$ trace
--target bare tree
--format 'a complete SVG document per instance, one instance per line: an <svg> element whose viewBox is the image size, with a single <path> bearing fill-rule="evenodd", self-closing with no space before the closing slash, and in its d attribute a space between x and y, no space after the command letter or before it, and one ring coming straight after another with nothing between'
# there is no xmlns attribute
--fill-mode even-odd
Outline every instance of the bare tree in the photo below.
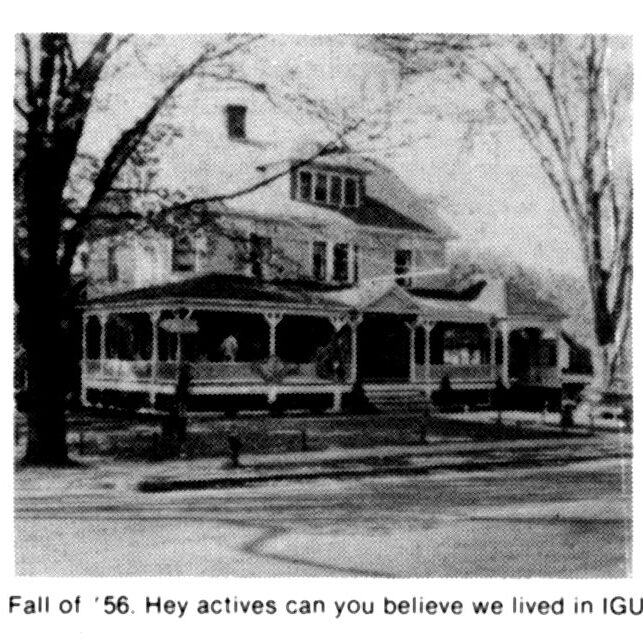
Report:
<svg viewBox="0 0 643 643"><path fill-rule="evenodd" d="M396 63L404 79L448 67L459 79L474 81L496 105L501 106L533 153L559 201L562 215L566 218L580 247L590 297L595 345L594 364L596 386L604 390L614 383L630 329L632 282L632 179L629 142L631 127L630 103L632 90L631 43L628 38L602 35L481 36L439 35L381 35L373 37L370 44L380 53Z"/></svg>
<svg viewBox="0 0 643 643"><path fill-rule="evenodd" d="M126 165L133 161L160 115L187 82L208 70L222 78L239 76L234 64L235 58L261 36L255 35L228 35L203 42L192 58L179 64L158 82L158 91L133 124L120 132L106 154L99 160L88 160L81 151L81 139L99 104L106 85L118 83L118 74L139 51L134 37L103 34L80 46L76 38L64 33L48 33L37 35L18 35L16 42L18 57L14 103L16 112L15 205L15 296L18 309L17 331L27 353L29 438L25 460L31 463L60 465L67 463L65 404L69 371L71 367L69 337L76 300L72 267L79 246ZM78 180L84 166L88 197L80 201L72 197L74 182Z"/></svg>

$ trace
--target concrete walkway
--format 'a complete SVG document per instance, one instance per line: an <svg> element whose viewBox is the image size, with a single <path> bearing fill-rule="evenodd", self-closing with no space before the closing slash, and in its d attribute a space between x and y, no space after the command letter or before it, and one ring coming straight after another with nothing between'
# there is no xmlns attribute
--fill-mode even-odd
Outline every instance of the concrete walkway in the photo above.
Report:
<svg viewBox="0 0 643 643"><path fill-rule="evenodd" d="M150 492L231 487L267 482L296 481L324 478L345 478L388 475L420 475L442 469L466 471L569 463L610 458L631 457L629 442L599 436L578 435L534 439L477 441L465 440L439 440L414 446L392 446L265 455L250 455L241 458L242 466L233 470L226 459L212 460L194 467L187 463L169 463L167 470L143 477L136 487L141 491Z"/></svg>

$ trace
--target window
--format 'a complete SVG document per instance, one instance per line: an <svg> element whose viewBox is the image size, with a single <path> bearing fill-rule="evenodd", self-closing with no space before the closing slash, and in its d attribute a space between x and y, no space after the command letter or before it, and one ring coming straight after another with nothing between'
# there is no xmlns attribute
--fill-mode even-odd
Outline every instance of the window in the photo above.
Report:
<svg viewBox="0 0 643 643"><path fill-rule="evenodd" d="M395 251L394 268L395 275L399 275L396 279L396 284L408 286L412 283L410 277L404 277L412 270L412 251L407 249L399 249Z"/></svg>
<svg viewBox="0 0 643 643"><path fill-rule="evenodd" d="M316 173L315 188L315 201L325 203L327 202L328 191L327 186L327 175L322 173Z"/></svg>
<svg viewBox="0 0 643 643"><path fill-rule="evenodd" d="M324 241L315 241L313 244L312 269L314 279L322 281L326 280L327 272L327 243Z"/></svg>
<svg viewBox="0 0 643 643"><path fill-rule="evenodd" d="M334 245L333 258L333 281L344 282L348 281L348 270L349 266L348 257L348 252L349 248L347 243L339 243Z"/></svg>
<svg viewBox="0 0 643 643"><path fill-rule="evenodd" d="M270 262L272 255L272 238L255 234L251 234L250 239L250 262L252 275L256 278L263 279L265 275L265 266Z"/></svg>
<svg viewBox="0 0 643 643"><path fill-rule="evenodd" d="M110 242L110 243L107 249L107 280L110 284L118 281L117 247L115 242Z"/></svg>
<svg viewBox="0 0 643 643"><path fill-rule="evenodd" d="M311 200L312 196L312 173L308 171L301 171L299 174L299 198L303 200L307 201Z"/></svg>
<svg viewBox="0 0 643 643"><path fill-rule="evenodd" d="M357 201L357 183L356 179L350 178L346 178L344 185L344 205L348 207L354 207L358 204Z"/></svg>
<svg viewBox="0 0 643 643"><path fill-rule="evenodd" d="M226 105L226 116L227 132L230 139L246 139L246 121L247 107L242 105Z"/></svg>
<svg viewBox="0 0 643 643"><path fill-rule="evenodd" d="M344 176L327 172L306 170L301 170L292 173L291 196L304 201L312 201L340 207L359 207L359 183L357 178Z"/></svg>
<svg viewBox="0 0 643 643"><path fill-rule="evenodd" d="M342 178L337 175L332 175L330 179L330 203L334 205L340 205L342 201Z"/></svg>
<svg viewBox="0 0 643 643"><path fill-rule="evenodd" d="M182 272L180 273L193 272L196 270L196 245L189 235L183 234L173 238L172 257L172 268L173 272Z"/></svg>
<svg viewBox="0 0 643 643"><path fill-rule="evenodd" d="M359 280L359 246L354 244L353 251L353 282L358 284Z"/></svg>

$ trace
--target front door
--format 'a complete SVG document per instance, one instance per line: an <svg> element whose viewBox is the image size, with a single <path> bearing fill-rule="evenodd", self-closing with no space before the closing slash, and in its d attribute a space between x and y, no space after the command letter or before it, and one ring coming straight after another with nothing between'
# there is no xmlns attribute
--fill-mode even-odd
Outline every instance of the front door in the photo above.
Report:
<svg viewBox="0 0 643 643"><path fill-rule="evenodd" d="M403 318L394 314L375 314L366 315L358 330L358 375L361 380L368 382L408 382L410 378L410 332Z"/></svg>

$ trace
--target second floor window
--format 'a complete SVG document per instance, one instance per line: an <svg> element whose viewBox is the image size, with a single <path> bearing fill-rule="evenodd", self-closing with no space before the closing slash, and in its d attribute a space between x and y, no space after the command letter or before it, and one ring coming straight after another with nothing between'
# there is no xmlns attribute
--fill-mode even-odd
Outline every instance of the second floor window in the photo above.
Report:
<svg viewBox="0 0 643 643"><path fill-rule="evenodd" d="M315 241L313 244L312 267L313 278L320 281L325 281L327 276L327 243L324 241Z"/></svg>
<svg viewBox="0 0 643 643"><path fill-rule="evenodd" d="M272 238L255 234L250 235L250 264L252 276L258 279L263 279L265 276L265 269L271 260L273 247L272 244Z"/></svg>
<svg viewBox="0 0 643 643"><path fill-rule="evenodd" d="M353 283L359 283L359 246L354 244L353 249L353 272L352 279Z"/></svg>
<svg viewBox="0 0 643 643"><path fill-rule="evenodd" d="M333 258L333 280L339 282L347 282L349 278L349 246L345 243L339 243L334 245Z"/></svg>
<svg viewBox="0 0 643 643"><path fill-rule="evenodd" d="M107 249L107 282L112 283L117 282L119 277L118 274L117 247L114 242L110 242Z"/></svg>
<svg viewBox="0 0 643 643"><path fill-rule="evenodd" d="M172 253L172 272L188 273L196 271L196 245L189 235L183 234L173 238Z"/></svg>
<svg viewBox="0 0 643 643"><path fill-rule="evenodd" d="M396 283L400 285L407 286L411 285L411 279L408 275L412 269L412 251L407 249L399 249L395 251L394 270L396 276Z"/></svg>

